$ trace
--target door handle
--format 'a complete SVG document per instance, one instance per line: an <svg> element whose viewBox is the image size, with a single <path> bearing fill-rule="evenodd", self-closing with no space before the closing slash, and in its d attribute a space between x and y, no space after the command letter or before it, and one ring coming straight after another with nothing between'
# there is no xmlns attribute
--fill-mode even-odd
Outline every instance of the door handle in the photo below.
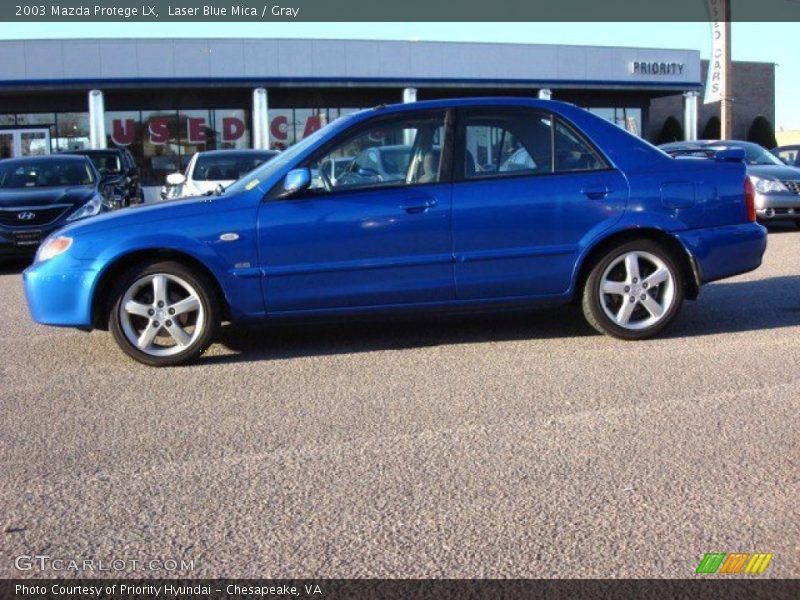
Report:
<svg viewBox="0 0 800 600"><path fill-rule="evenodd" d="M606 197L611 191L609 187L605 185L592 185L583 187L580 191L588 198L593 200L602 199Z"/></svg>
<svg viewBox="0 0 800 600"><path fill-rule="evenodd" d="M419 199L411 200L401 205L401 207L406 213L413 214L424 212L428 209L436 206L438 200L429 198L427 199Z"/></svg>

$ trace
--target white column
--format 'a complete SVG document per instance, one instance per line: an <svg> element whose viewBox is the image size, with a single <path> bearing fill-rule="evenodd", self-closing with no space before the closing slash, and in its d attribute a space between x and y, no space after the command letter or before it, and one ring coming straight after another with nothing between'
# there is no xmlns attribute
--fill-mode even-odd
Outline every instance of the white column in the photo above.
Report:
<svg viewBox="0 0 800 600"><path fill-rule="evenodd" d="M698 125L698 92L694 91L688 91L683 94L684 100L684 137L686 141L692 141L697 139Z"/></svg>
<svg viewBox="0 0 800 600"><path fill-rule="evenodd" d="M417 101L417 88L404 88L403 90L402 103L412 103Z"/></svg>
<svg viewBox="0 0 800 600"><path fill-rule="evenodd" d="M544 88L539 90L538 94L538 98L544 100L550 100L552 95L552 90L547 88Z"/></svg>
<svg viewBox="0 0 800 600"><path fill-rule="evenodd" d="M89 138L90 148L95 149L103 149L107 147L105 127L104 102L104 96L102 91L97 89L89 91L88 96L89 128Z"/></svg>
<svg viewBox="0 0 800 600"><path fill-rule="evenodd" d="M268 101L268 97L267 90L263 88L255 88L253 92L252 125L252 145L254 149L268 149L270 145L269 134Z"/></svg>

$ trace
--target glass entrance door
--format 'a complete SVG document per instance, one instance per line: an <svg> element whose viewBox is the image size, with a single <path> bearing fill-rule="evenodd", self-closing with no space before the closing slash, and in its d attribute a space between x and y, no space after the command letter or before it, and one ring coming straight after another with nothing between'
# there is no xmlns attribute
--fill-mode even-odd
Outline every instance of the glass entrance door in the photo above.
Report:
<svg viewBox="0 0 800 600"><path fill-rule="evenodd" d="M12 158L14 155L14 137L13 133L5 131L1 131L0 134L0 160L7 158Z"/></svg>
<svg viewBox="0 0 800 600"><path fill-rule="evenodd" d="M27 156L36 156L45 155L50 153L50 134L49 129L43 128L29 128L27 129L9 129L0 131L0 159Z"/></svg>

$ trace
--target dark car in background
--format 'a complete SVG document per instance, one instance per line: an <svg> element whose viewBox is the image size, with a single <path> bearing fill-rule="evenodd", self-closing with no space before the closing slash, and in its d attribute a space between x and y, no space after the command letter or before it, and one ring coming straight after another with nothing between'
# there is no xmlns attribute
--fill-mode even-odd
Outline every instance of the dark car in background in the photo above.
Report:
<svg viewBox="0 0 800 600"><path fill-rule="evenodd" d="M778 220L790 220L800 228L800 168L789 166L761 146L751 142L733 140L715 141L699 140L701 141L679 142L661 145L662 150L675 157L692 157L712 159L719 150L740 149L744 151L747 173L753 184L756 192L755 203L758 219L763 222Z"/></svg>
<svg viewBox="0 0 800 600"><path fill-rule="evenodd" d="M88 157L64 154L47 156L10 159L0 161L0 256L33 255L42 240L55 230L64 225L108 210L109 206L101 191L102 179Z"/></svg>
<svg viewBox="0 0 800 600"><path fill-rule="evenodd" d="M772 149L771 152L784 163L790 166L796 167L800 167L800 145L786 145L784 146L780 146Z"/></svg>
<svg viewBox="0 0 800 600"><path fill-rule="evenodd" d="M88 149L70 150L68 154L77 154L89 157L101 177L103 186L102 191L109 201L114 203L116 207L120 208L134 204L142 203L144 199L140 181L139 170L130 152L122 148L110 148L106 149Z"/></svg>

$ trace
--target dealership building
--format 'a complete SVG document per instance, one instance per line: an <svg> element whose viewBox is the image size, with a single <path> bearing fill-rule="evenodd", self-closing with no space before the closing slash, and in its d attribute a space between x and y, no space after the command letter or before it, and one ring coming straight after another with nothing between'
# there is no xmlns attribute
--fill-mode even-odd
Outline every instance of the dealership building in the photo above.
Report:
<svg viewBox="0 0 800 600"><path fill-rule="evenodd" d="M183 168L196 151L226 148L284 148L342 114L379 104L464 96L535 96L568 101L586 108L653 142L658 138L666 118L673 116L681 123L687 140L697 136L719 105L701 106L705 65L696 50L523 44L279 39L74 39L54 40L0 41L0 158L84 147L123 146L132 151L152 198L167 174ZM770 63L733 63L734 137L743 137L754 116L763 115L774 124L774 65Z"/></svg>

